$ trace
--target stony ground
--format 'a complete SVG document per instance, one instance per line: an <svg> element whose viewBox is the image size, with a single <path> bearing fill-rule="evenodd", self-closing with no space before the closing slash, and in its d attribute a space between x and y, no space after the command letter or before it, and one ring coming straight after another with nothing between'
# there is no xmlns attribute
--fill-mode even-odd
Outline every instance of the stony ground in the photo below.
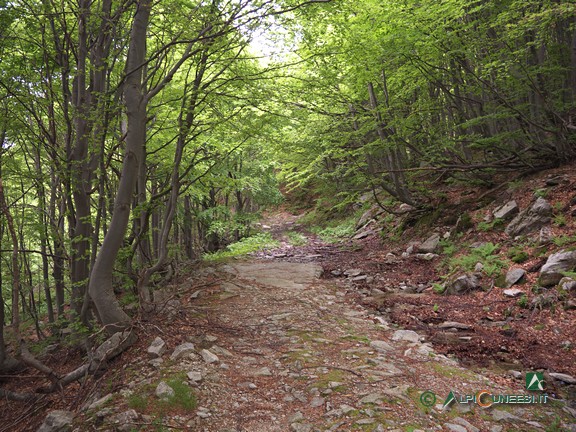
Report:
<svg viewBox="0 0 576 432"><path fill-rule="evenodd" d="M410 431L576 431L575 399L566 396L569 385L557 393L558 383L546 376L548 404L499 405L484 409L473 403L441 407L450 391L470 396L484 389L494 394L526 395L524 373L530 369L519 366L515 378L506 370L466 367L447 354L446 346L415 325L408 326L419 332L402 329L394 323L416 321L413 308L378 308L366 301L367 277L394 285L400 279L427 286L436 277L432 263L409 260L399 261L386 256L388 251L357 245L330 247L311 235L307 244L296 248L284 242L279 249L248 258L193 269L171 286L157 293L157 313L137 319L138 344L111 363L103 375L72 386L60 394L48 396L31 408L15 402L0 402L0 431L36 431L45 416L45 410L64 409L74 413L74 431L156 431L179 430L215 432ZM461 306L454 319L448 316L433 324L458 338L467 332L457 328L465 319ZM296 217L281 214L266 229L282 240L287 229L295 229ZM64 369L80 360L70 352L66 358L55 352L47 358ZM386 298L405 306L424 295L395 294ZM13 389L36 386L38 377L29 376L11 383ZM334 276L333 271L364 266L362 274ZM424 391L436 394L436 401L430 404L421 402ZM405 318L398 314L405 309Z"/></svg>
<svg viewBox="0 0 576 432"><path fill-rule="evenodd" d="M466 395L485 389L495 394L527 394L522 380L514 381L486 371L477 373L462 367L455 361L439 354L415 332L398 329L352 301L344 285L320 279L321 267L314 263L285 262L277 260L252 260L205 268L189 287L182 283L168 298L166 314L171 316L172 328L163 326L160 335L165 341L167 349L160 359L151 360L145 349L154 340L153 334L141 342L142 350L133 359L130 369L142 371L102 404L97 404L75 420L79 431L94 427L99 430L162 430L160 423L168 430L270 432L299 431L431 431L511 431L576 430L576 420L563 410L563 402L552 402L546 405L505 405L483 409L473 404L453 406L442 411L442 403L451 390ZM198 401L195 409L173 412L161 419L155 414L153 401L144 406L134 406L134 394L155 400L159 384L173 376L183 377L194 389ZM437 396L436 403L427 408L421 401L423 391L433 391ZM103 423L93 427L95 418ZM184 348L180 356L176 349L180 346Z"/></svg>

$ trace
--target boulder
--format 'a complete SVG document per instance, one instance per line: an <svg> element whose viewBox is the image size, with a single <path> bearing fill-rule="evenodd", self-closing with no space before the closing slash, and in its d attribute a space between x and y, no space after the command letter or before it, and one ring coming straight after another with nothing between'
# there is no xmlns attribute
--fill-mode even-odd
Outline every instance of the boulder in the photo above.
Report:
<svg viewBox="0 0 576 432"><path fill-rule="evenodd" d="M462 330L468 330L472 327L470 325L458 322L455 322L447 321L438 325L439 328L444 329L448 329L450 328Z"/></svg>
<svg viewBox="0 0 576 432"><path fill-rule="evenodd" d="M156 337L151 344L147 349L147 352L150 358L157 358L161 357L166 350L166 345L165 341L161 338L160 337Z"/></svg>
<svg viewBox="0 0 576 432"><path fill-rule="evenodd" d="M540 245L544 245L550 243L553 237L553 233L551 227L547 226L543 226L540 230L538 238L538 242Z"/></svg>
<svg viewBox="0 0 576 432"><path fill-rule="evenodd" d="M354 240L360 240L368 237L372 235L376 235L376 233L374 230L368 229L366 230L361 230L355 235L353 237Z"/></svg>
<svg viewBox="0 0 576 432"><path fill-rule="evenodd" d="M392 336L392 340L397 341L404 341L409 342L416 343L420 342L420 335L417 333L413 331L409 330L396 330Z"/></svg>
<svg viewBox="0 0 576 432"><path fill-rule="evenodd" d="M135 423L139 421L139 415L134 409L130 409L124 412L119 413L111 417L108 422L114 425L114 429L123 432L127 432L135 429Z"/></svg>
<svg viewBox="0 0 576 432"><path fill-rule="evenodd" d="M559 281L558 285L560 289L566 292L576 292L576 280L573 279L569 277L564 277Z"/></svg>
<svg viewBox="0 0 576 432"><path fill-rule="evenodd" d="M59 410L55 410L50 412L49 412L44 421L38 430L38 432L66 432L72 430L72 424L74 416L74 412Z"/></svg>
<svg viewBox="0 0 576 432"><path fill-rule="evenodd" d="M409 204L403 203L399 206L398 211L400 213L408 213L415 210L417 209Z"/></svg>
<svg viewBox="0 0 576 432"><path fill-rule="evenodd" d="M553 378L568 384L576 384L576 378L570 375L565 374L561 373L554 373L552 372L548 374Z"/></svg>
<svg viewBox="0 0 576 432"><path fill-rule="evenodd" d="M391 345L384 341L380 340L375 340L370 342L370 346L374 349L380 352L384 352L391 351L394 349Z"/></svg>
<svg viewBox="0 0 576 432"><path fill-rule="evenodd" d="M562 251L551 255L541 269L538 281L540 285L547 287L555 285L563 278L563 272L573 271L576 267L576 251Z"/></svg>
<svg viewBox="0 0 576 432"><path fill-rule="evenodd" d="M533 205L518 214L505 229L506 234L512 237L531 233L538 230L551 221L552 213L552 208L549 202L540 196Z"/></svg>
<svg viewBox="0 0 576 432"><path fill-rule="evenodd" d="M509 288L523 279L526 273L527 272L523 269L519 268L515 268L508 271L506 275L505 280L506 288Z"/></svg>
<svg viewBox="0 0 576 432"><path fill-rule="evenodd" d="M434 234L433 234L425 240L425 242L418 246L418 248L419 252L424 253L432 253L436 250L439 245L440 239L440 235L436 233Z"/></svg>
<svg viewBox="0 0 576 432"><path fill-rule="evenodd" d="M206 349L203 349L200 353L205 362L209 364L216 363L220 360L219 359L215 354L210 351Z"/></svg>
<svg viewBox="0 0 576 432"><path fill-rule="evenodd" d="M157 397L162 399L171 397L175 395L174 389L167 384L166 382L162 381L158 384L158 385L155 391L155 394Z"/></svg>
<svg viewBox="0 0 576 432"><path fill-rule="evenodd" d="M460 275L455 275L447 280L444 285L445 289L444 292L449 295L456 294L461 294L470 291L475 290L480 288L480 283L476 275L470 274L462 274Z"/></svg>
<svg viewBox="0 0 576 432"><path fill-rule="evenodd" d="M187 342L176 347L170 357L171 360L178 360L194 352L195 351L195 347L193 343Z"/></svg>
<svg viewBox="0 0 576 432"><path fill-rule="evenodd" d="M519 213L519 208L516 201L512 200L494 210L493 215L495 219L499 219L506 220L511 219Z"/></svg>
<svg viewBox="0 0 576 432"><path fill-rule="evenodd" d="M508 297L513 297L511 298L517 297L524 294L525 293L521 290L516 288L511 288L513 289L507 289L503 291L503 294Z"/></svg>
<svg viewBox="0 0 576 432"><path fill-rule="evenodd" d="M369 221L376 218L384 212L384 210L377 205L375 205L364 213L357 222L356 225L356 229L358 230L365 226Z"/></svg>
<svg viewBox="0 0 576 432"><path fill-rule="evenodd" d="M203 379L202 373L198 371L191 371L187 373L187 375L188 379L194 383L200 383Z"/></svg>
<svg viewBox="0 0 576 432"><path fill-rule="evenodd" d="M438 257L439 255L432 253L418 253L420 254L416 254L416 258L423 261L430 261Z"/></svg>

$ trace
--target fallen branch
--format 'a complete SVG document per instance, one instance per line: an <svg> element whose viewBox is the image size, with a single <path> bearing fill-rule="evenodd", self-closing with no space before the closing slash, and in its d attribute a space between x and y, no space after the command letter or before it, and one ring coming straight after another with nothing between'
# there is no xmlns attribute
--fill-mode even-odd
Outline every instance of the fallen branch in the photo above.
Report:
<svg viewBox="0 0 576 432"><path fill-rule="evenodd" d="M27 393L18 393L7 390L0 388L0 398L9 400L13 401L24 402L29 402L34 400L38 397L36 395Z"/></svg>
<svg viewBox="0 0 576 432"><path fill-rule="evenodd" d="M132 329L128 329L123 332L117 332L95 349L89 356L90 360L52 384L50 387L38 390L42 393L51 393L61 389L66 386L85 377L95 374L99 370L110 360L119 355L130 347L136 340L136 336Z"/></svg>

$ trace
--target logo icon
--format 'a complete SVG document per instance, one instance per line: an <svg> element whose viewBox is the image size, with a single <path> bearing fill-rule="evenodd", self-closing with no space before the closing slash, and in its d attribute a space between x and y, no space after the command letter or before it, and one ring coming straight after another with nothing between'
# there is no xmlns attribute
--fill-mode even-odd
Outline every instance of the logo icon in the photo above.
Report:
<svg viewBox="0 0 576 432"><path fill-rule="evenodd" d="M436 402L436 395L432 392L428 390L428 391L423 392L420 397L420 400L423 406L428 407L429 407L433 406Z"/></svg>
<svg viewBox="0 0 576 432"><path fill-rule="evenodd" d="M526 390L543 391L544 389L543 387L544 379L543 373L537 372L526 372Z"/></svg>
<svg viewBox="0 0 576 432"><path fill-rule="evenodd" d="M443 404L443 405L442 409L444 410L456 399L454 394L453 391L450 391L450 392Z"/></svg>

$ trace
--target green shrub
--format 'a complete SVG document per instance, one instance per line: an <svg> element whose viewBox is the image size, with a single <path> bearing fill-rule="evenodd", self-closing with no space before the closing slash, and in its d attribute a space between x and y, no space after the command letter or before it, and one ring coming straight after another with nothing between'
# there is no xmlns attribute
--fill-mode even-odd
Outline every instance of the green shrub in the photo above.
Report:
<svg viewBox="0 0 576 432"><path fill-rule="evenodd" d="M442 248L442 253L445 255L450 256L452 255L456 252L457 248L456 246L451 240L443 239L439 243Z"/></svg>
<svg viewBox="0 0 576 432"><path fill-rule="evenodd" d="M291 244L295 246L301 246L306 244L307 242L307 237L300 233L292 231L290 231L286 233L286 235L290 243Z"/></svg>
<svg viewBox="0 0 576 432"><path fill-rule="evenodd" d="M470 253L453 258L449 262L449 266L451 270L459 269L467 271L472 271L479 262L483 264L484 272L489 276L494 275L506 266L506 263L498 258L500 257L494 253L498 250L499 246L491 243L485 243L479 247L471 249Z"/></svg>
<svg viewBox="0 0 576 432"><path fill-rule="evenodd" d="M546 189L540 188L542 189L536 189L534 192L535 197L544 198L548 195L549 191L550 190Z"/></svg>
<svg viewBox="0 0 576 432"><path fill-rule="evenodd" d="M250 237L247 237L235 243L233 243L227 246L226 250L219 251L212 253L203 255L204 260L209 261L215 261L223 259L245 255L254 252L279 246L279 242L275 241L269 233L261 233Z"/></svg>
<svg viewBox="0 0 576 432"><path fill-rule="evenodd" d="M528 260L530 256L529 255L528 253L519 248L514 247L514 248L509 249L507 255L511 260L513 262L519 264L524 262Z"/></svg>
<svg viewBox="0 0 576 432"><path fill-rule="evenodd" d="M552 241L556 246L561 247L571 243L576 243L576 236L571 236L563 235L561 236L552 238Z"/></svg>
<svg viewBox="0 0 576 432"><path fill-rule="evenodd" d="M445 290L446 289L444 285L442 284L434 283L432 287L435 293L436 292L438 294L442 294ZM436 304L435 307L437 306Z"/></svg>
<svg viewBox="0 0 576 432"><path fill-rule="evenodd" d="M554 216L554 224L558 226L558 227L562 227L565 226L567 222L566 217L564 214L561 213Z"/></svg>
<svg viewBox="0 0 576 432"><path fill-rule="evenodd" d="M340 241L353 235L355 231L355 220L349 219L338 225L333 227L319 228L321 227L312 227L311 231L316 234L324 241L330 243L334 243Z"/></svg>
<svg viewBox="0 0 576 432"><path fill-rule="evenodd" d="M520 307L523 308L527 308L529 303L528 301L528 297L524 294L518 299L516 304Z"/></svg>
<svg viewBox="0 0 576 432"><path fill-rule="evenodd" d="M499 218L495 218L493 221L489 222L479 222L477 226L478 230L485 232L491 231L497 228L501 228L505 225L505 221L504 220Z"/></svg>

